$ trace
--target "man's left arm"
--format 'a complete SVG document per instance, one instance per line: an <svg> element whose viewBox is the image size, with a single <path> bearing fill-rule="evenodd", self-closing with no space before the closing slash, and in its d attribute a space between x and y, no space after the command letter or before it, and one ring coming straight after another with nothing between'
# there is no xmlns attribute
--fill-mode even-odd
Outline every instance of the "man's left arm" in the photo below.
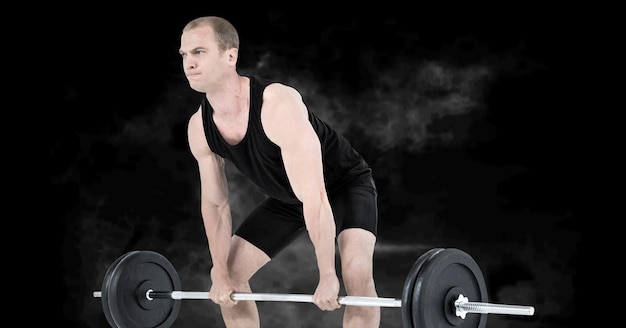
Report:
<svg viewBox="0 0 626 328"><path fill-rule="evenodd" d="M319 139L308 119L307 109L300 94L293 88L279 84L272 84L266 88L264 96L264 103L261 117L265 132L270 139L280 147L285 169L290 183L295 194L303 204L303 210L306 227L314 247L318 266L320 279L313 297L313 302L322 310L333 310L340 307L338 302L339 282L336 272L335 263L335 243L336 229L333 215L326 191L324 180L321 147Z"/></svg>

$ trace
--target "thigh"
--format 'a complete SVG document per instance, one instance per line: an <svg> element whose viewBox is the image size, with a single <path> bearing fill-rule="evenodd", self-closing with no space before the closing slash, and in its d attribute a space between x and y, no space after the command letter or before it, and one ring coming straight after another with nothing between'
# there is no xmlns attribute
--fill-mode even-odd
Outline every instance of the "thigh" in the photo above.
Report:
<svg viewBox="0 0 626 328"><path fill-rule="evenodd" d="M245 283L263 266L271 260L264 252L254 245L238 236L234 235L231 240L231 245L228 262L229 272L232 279L239 283Z"/></svg>
<svg viewBox="0 0 626 328"><path fill-rule="evenodd" d="M348 229L344 229L338 236L337 240L342 263L343 262L347 262L351 259L357 259L366 263L371 263L373 259L373 255L375 250L376 236L369 231L359 228L350 228Z"/></svg>
<svg viewBox="0 0 626 328"><path fill-rule="evenodd" d="M366 288L373 278L373 260L376 238L371 232L360 228L350 228L342 231L337 238L341 265L342 276L348 292L353 292L362 287Z"/></svg>
<svg viewBox="0 0 626 328"><path fill-rule="evenodd" d="M279 252L296 238L301 233L305 231L305 227L302 210L301 206L284 203L271 198L266 200L256 207L235 231L235 235L247 241L265 253L270 259L275 257Z"/></svg>
<svg viewBox="0 0 626 328"><path fill-rule="evenodd" d="M337 228L338 236L343 230L354 228L359 228L369 232L377 237L378 212L377 203L377 191L372 177L369 175L360 178L356 180L351 184L340 191L334 192L330 197L331 204Z"/></svg>

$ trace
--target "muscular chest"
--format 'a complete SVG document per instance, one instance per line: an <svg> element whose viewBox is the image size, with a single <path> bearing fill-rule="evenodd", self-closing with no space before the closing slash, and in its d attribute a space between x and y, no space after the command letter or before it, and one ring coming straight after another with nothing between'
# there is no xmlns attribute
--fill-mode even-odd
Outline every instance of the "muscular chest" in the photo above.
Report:
<svg viewBox="0 0 626 328"><path fill-rule="evenodd" d="M220 134L225 141L231 145L235 145L242 141L246 134L248 129L248 124L249 118L248 111L235 117L224 117L214 116L213 118L216 126Z"/></svg>

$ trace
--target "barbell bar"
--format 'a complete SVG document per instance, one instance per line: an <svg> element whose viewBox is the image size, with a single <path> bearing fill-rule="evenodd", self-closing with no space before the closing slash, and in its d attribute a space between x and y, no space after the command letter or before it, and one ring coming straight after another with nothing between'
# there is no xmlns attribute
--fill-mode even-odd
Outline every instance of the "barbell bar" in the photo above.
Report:
<svg viewBox="0 0 626 328"><path fill-rule="evenodd" d="M432 328L445 324L454 326L464 323L463 327L471 327L484 328L486 324L486 314L496 314L534 316L535 310L533 306L488 303L486 289L483 277L475 261L466 253L458 249L450 248L435 248L424 253L414 264L405 281L402 299L379 297L353 296L338 296L339 304L349 306L369 306L402 308L403 325L407 328ZM189 291L180 291L180 282L176 271L170 262L161 254L151 251L131 251L118 258L108 269L100 291L93 291L93 298L101 298L102 306L108 321L113 328L157 327L162 328L170 327L178 314L181 300L210 300L209 292ZM237 301L264 301L313 303L313 295L303 294L257 293L232 293L231 298ZM471 302L465 294L478 298L480 302ZM433 304L442 299L442 304ZM471 317L467 314L478 314Z"/></svg>
<svg viewBox="0 0 626 328"><path fill-rule="evenodd" d="M459 316L463 318L468 313L495 314L523 315L530 316L534 315L534 307L530 306L512 305L475 302L469 302L468 299L460 294L459 298L454 303L455 309ZM237 301L261 301L292 302L313 303L313 295L307 294L262 293L232 293L231 299ZM338 303L342 305L353 306L397 307L402 307L402 300L393 298L354 296L339 296ZM169 298L177 300L211 300L207 292L191 291L181 291L163 292L148 290L145 295L147 300L152 300L158 298ZM101 297L101 291L94 291L93 297Z"/></svg>
<svg viewBox="0 0 626 328"><path fill-rule="evenodd" d="M260 293L231 293L231 299L237 301L263 301L286 302L290 302L313 303L313 295L307 294ZM338 299L339 304L353 306L367 306L390 307L401 307L401 300L390 298L355 296L340 296ZM147 290L145 295L146 299L151 300L159 298L170 298L176 300L210 300L208 292L190 291L157 291ZM101 297L101 291L94 291L93 297Z"/></svg>

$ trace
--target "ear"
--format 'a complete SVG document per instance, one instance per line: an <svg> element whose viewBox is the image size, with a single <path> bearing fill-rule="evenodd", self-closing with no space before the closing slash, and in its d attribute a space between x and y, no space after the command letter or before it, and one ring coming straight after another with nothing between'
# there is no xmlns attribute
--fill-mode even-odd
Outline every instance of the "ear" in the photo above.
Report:
<svg viewBox="0 0 626 328"><path fill-rule="evenodd" d="M236 48L232 48L227 51L228 57L228 61L233 64L233 65L237 63L238 57L238 49Z"/></svg>

